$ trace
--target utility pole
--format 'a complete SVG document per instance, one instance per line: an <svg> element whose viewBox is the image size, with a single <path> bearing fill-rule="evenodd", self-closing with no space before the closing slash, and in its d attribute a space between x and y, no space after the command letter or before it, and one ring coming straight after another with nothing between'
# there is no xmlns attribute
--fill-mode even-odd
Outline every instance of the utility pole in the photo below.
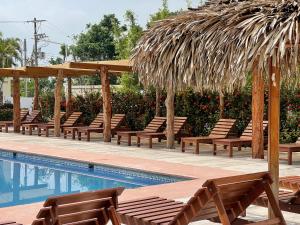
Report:
<svg viewBox="0 0 300 225"><path fill-rule="evenodd" d="M25 21L28 23L33 23L34 27L34 46L33 50L34 62L34 66L38 66L38 60L39 56L38 47L38 41L46 37L46 34L44 33L38 33L38 28L37 24L40 23L47 21L45 20L37 20L34 16L34 19L30 21ZM39 90L39 82L38 78L34 78L34 92L33 105L33 109L36 110L38 109L38 105L39 99L38 100Z"/></svg>
<svg viewBox="0 0 300 225"><path fill-rule="evenodd" d="M45 22L47 20L37 20L35 17L33 20L25 21L28 23L33 23L34 27L34 47L33 51L34 57L34 65L37 66L38 66L38 41L41 39L46 37L46 35L44 33L40 34L38 34L37 25L39 23Z"/></svg>

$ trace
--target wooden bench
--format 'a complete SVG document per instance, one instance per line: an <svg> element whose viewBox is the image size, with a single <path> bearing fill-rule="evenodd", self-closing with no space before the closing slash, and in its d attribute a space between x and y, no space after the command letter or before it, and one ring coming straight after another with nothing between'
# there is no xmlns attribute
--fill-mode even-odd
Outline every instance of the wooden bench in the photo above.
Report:
<svg viewBox="0 0 300 225"><path fill-rule="evenodd" d="M124 202L120 202L117 212L122 223L126 224L145 225L186 225L193 221L210 219L215 222L220 222L225 225L229 225L241 220L245 224L255 224L259 225L266 224L286 224L272 191L270 187L272 180L268 172L260 173L241 175L208 180L203 185L189 200L186 204L181 202L158 197L151 197ZM267 197L270 202L275 218L257 222L246 221L238 217L243 215L245 211L263 192L267 193Z"/></svg>
<svg viewBox="0 0 300 225"><path fill-rule="evenodd" d="M28 123L28 124L26 123L21 125L21 131L24 136L25 134L26 128L28 131L29 135L32 135L32 131L36 128L38 128L38 126L47 125L54 126L54 118L53 118L47 123ZM66 113L65 112L61 112L60 117L61 122L65 116Z"/></svg>
<svg viewBox="0 0 300 225"><path fill-rule="evenodd" d="M120 145L122 137L126 137L128 145L129 146L131 146L131 140L133 136L137 136L137 134L144 133L149 133L158 132L165 123L166 122L166 118L164 117L154 117L153 119L147 126L143 131L121 131L117 132L117 144Z"/></svg>
<svg viewBox="0 0 300 225"><path fill-rule="evenodd" d="M209 135L208 136L196 137L185 137L181 139L181 148L182 152L185 152L185 149L187 145L194 145L195 147L194 153L199 155L199 145L200 143L207 144L212 144L214 139L223 139L232 136L233 132L232 131L236 121L235 119L220 119L216 124Z"/></svg>
<svg viewBox="0 0 300 225"><path fill-rule="evenodd" d="M137 146L140 147L141 143L141 139L148 139L149 141L149 148L152 148L154 138L157 138L159 142L163 139L166 138L166 131L162 132L144 133L138 133L137 136ZM187 117L175 117L174 120L174 131L175 139L177 139L178 143L180 143L182 135L182 133L187 122Z"/></svg>
<svg viewBox="0 0 300 225"><path fill-rule="evenodd" d="M78 133L78 129L93 128L101 128L103 125L103 113L99 113L89 126L85 126L77 127L79 126L68 127L64 128L64 138L66 139L68 134L71 133L73 141L75 139L76 133L77 131Z"/></svg>
<svg viewBox="0 0 300 225"><path fill-rule="evenodd" d="M285 144L280 144L279 147L280 152L284 152L288 153L288 158L286 159L281 158L282 160L286 160L288 161L288 165L292 165L293 159L292 161L293 155L293 153L298 152L300 152L300 136L297 141L295 143Z"/></svg>
<svg viewBox="0 0 300 225"><path fill-rule="evenodd" d="M116 114L112 116L111 121L111 132L113 137L117 132L118 131L123 129L125 129L121 127L122 125L125 121L125 114ZM81 140L82 138L82 134L85 134L87 138L87 141L90 141L90 134L93 133L103 133L104 129L105 128L91 128L87 127L89 128L79 128L77 132L78 132L78 140Z"/></svg>
<svg viewBox="0 0 300 225"><path fill-rule="evenodd" d="M213 154L216 155L217 153L217 145L222 145L227 147L228 145L229 157L231 157L233 156L233 147L237 147L239 152L240 150L241 152L241 147L244 146L251 146L252 144L252 121L250 121L250 122L242 134L239 138L233 138L221 139L217 139L213 140ZM264 133L266 133L268 125L268 121L263 121L263 127ZM266 141L267 141L266 137L265 140Z"/></svg>
<svg viewBox="0 0 300 225"><path fill-rule="evenodd" d="M75 125L79 120L82 114L82 112L73 112L67 119L60 127L63 133L64 128L69 127L71 127ZM45 132L45 136L48 137L49 135L49 130L54 129L54 124L42 124L38 126L38 136L41 136L42 134L42 130L46 131Z"/></svg>

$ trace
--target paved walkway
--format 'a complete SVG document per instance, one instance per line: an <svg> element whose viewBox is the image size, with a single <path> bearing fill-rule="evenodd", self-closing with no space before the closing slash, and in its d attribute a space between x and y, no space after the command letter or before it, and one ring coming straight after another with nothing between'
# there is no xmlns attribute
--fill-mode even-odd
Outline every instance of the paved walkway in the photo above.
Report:
<svg viewBox="0 0 300 225"><path fill-rule="evenodd" d="M220 151L217 156L212 156L211 146L207 145L201 145L200 155L193 155L191 151L187 153L181 153L178 145L175 150L170 150L164 149L162 143L154 143L154 149L149 149L145 147L138 148L135 146L128 147L125 143L120 146L116 145L116 139L110 144L103 143L98 137L92 137L92 142L67 140L60 138L48 138L24 135L0 133L0 148L56 156L73 159L82 159L99 163L112 164L121 166L167 173L194 177L195 179L187 183L183 182L171 184L147 187L126 191L121 199L129 199L136 195L143 196L158 194L163 197L185 200L208 178L224 176L240 173L249 173L267 170L267 160L255 160L251 159L250 149L244 149L240 152L234 151L234 158L229 158L227 151ZM29 224L37 211L41 204L34 204L0 209L1 219L19 219L18 222ZM280 168L280 175L299 175L300 170L300 154L295 157L295 165L291 166L287 165L286 161L281 161ZM266 215L266 210L259 207L251 207L248 212L248 216L253 219ZM295 214L285 213L288 224L300 224L300 216ZM209 222L197 222L197 224L209 224Z"/></svg>

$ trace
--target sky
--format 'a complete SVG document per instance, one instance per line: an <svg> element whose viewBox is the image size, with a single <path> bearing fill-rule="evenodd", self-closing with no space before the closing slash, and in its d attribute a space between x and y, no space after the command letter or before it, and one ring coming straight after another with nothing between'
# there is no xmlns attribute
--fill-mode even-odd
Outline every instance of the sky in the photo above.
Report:
<svg viewBox="0 0 300 225"><path fill-rule="evenodd" d="M39 26L39 33L44 33L49 37L46 39L55 43L46 43L40 42L39 46L46 55L46 60L41 60L40 64L46 64L50 58L58 56L60 44L64 43L68 45L73 43L72 36L84 31L87 23L98 23L104 15L114 13L121 22L124 22L124 12L129 9L134 12L140 25L145 26L149 18L149 15L157 11L161 6L161 0L1 0L0 15L0 31L6 37L16 37L22 40L27 39L28 56L31 55L33 44L33 24L21 22L31 20L34 18L48 20ZM169 8L173 11L187 8L187 0L168 0ZM202 1L196 0L192 0L192 6L196 6ZM14 21L10 23L2 23L6 21Z"/></svg>

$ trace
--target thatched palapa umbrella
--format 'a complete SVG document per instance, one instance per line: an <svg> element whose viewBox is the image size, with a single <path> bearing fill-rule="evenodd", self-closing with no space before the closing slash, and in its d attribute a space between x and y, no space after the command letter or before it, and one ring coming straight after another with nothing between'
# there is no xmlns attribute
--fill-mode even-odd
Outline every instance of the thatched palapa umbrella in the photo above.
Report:
<svg viewBox="0 0 300 225"><path fill-rule="evenodd" d="M196 9L184 12L177 16L158 22L144 34L133 53L133 70L139 74L141 82L145 85L154 85L168 90L168 97L166 101L167 111L167 134L168 138L167 147L173 147L174 140L173 129L174 108L173 106L175 90L182 89L189 85L201 90L207 89L214 90L224 90L231 91L235 88L244 85L248 71L252 71L254 85L261 84L256 89L256 93L253 101L255 110L262 111L263 100L256 102L263 94L263 78L268 79L269 89L269 138L268 151L269 168L274 180L273 191L278 194L279 158L278 148L279 142L279 111L280 79L297 81L299 76L299 35L300 1L257 1L231 1L211 1ZM261 125L262 116L253 118L254 122L258 129ZM256 135L254 126L254 137L262 136L262 134Z"/></svg>

